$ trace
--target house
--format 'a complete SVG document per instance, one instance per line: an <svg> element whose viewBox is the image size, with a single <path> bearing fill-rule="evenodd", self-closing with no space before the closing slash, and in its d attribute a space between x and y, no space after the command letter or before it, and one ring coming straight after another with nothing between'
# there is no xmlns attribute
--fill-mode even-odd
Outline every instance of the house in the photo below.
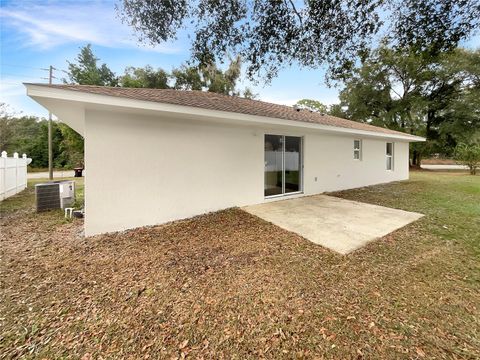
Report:
<svg viewBox="0 0 480 360"><path fill-rule="evenodd" d="M85 188L85 232L87 236L166 222L235 206L242 206L388 182L409 179L409 143L425 139L404 133L286 106L205 92L154 89L115 88L93 86L26 84L28 95L85 137L85 161L87 172Z"/></svg>

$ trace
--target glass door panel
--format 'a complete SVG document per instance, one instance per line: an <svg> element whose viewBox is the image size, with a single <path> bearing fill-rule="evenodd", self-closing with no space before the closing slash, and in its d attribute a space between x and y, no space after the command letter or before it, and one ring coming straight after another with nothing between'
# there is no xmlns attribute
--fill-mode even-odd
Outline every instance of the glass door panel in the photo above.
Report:
<svg viewBox="0 0 480 360"><path fill-rule="evenodd" d="M286 136L285 139L284 165L285 177L285 193L298 192L301 190L300 182L301 180L301 137L294 137Z"/></svg>
<svg viewBox="0 0 480 360"><path fill-rule="evenodd" d="M265 181L264 192L265 196L279 195L283 193L283 136L273 135L265 135L265 149L264 153L265 171Z"/></svg>
<svg viewBox="0 0 480 360"><path fill-rule="evenodd" d="M302 191L302 141L301 137L296 137L265 134L265 148L264 152L265 170L264 194L266 197L271 196L288 194Z"/></svg>

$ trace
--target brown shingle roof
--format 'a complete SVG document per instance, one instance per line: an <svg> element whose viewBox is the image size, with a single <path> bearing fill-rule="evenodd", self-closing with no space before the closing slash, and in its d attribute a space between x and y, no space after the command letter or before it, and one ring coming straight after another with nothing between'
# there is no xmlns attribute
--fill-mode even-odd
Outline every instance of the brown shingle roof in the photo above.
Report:
<svg viewBox="0 0 480 360"><path fill-rule="evenodd" d="M64 85L32 84L54 88L94 94L105 95L147 101L194 107L206 109L238 113L312 123L344 128L375 132L386 134L401 135L418 139L417 137L401 132L336 117L306 110L302 110L298 111L292 107L248 99L209 92L195 91L184 91L169 89L156 89L111 87L84 85Z"/></svg>

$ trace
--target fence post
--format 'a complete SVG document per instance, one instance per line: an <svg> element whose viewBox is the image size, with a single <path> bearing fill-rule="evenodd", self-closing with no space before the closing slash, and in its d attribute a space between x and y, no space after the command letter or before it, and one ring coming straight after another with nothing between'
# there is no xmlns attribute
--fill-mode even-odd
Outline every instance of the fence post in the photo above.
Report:
<svg viewBox="0 0 480 360"><path fill-rule="evenodd" d="M27 185L27 156L24 152L22 155L23 166L22 167L22 190L26 189Z"/></svg>
<svg viewBox="0 0 480 360"><path fill-rule="evenodd" d="M13 157L15 160L15 194L19 193L18 192L18 161L19 163L18 156L19 154L16 152L14 152Z"/></svg>
<svg viewBox="0 0 480 360"><path fill-rule="evenodd" d="M1 166L0 167L1 170L3 168L2 181L2 185L0 191L1 191L0 196L0 200L2 200L6 198L6 186L7 168L6 170L7 153L6 151L2 151L1 154L1 160L3 167Z"/></svg>

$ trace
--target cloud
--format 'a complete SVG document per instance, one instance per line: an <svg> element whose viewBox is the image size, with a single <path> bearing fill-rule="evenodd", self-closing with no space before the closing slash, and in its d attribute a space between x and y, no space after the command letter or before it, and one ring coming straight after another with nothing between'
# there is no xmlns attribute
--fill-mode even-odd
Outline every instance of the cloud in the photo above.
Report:
<svg viewBox="0 0 480 360"><path fill-rule="evenodd" d="M139 46L131 28L124 24L117 18L113 2L96 1L76 2L61 2L57 1L43 3L21 2L3 5L0 11L0 15L4 29L8 29L20 36L24 46L45 49L49 49L64 44L73 42L88 43L115 48L132 48L163 53L177 53L182 50L178 43L165 44L154 47L150 46Z"/></svg>
<svg viewBox="0 0 480 360"><path fill-rule="evenodd" d="M23 104L26 90L22 83L17 79L8 77L8 78L1 77L0 86L0 103L4 103L8 105L9 112L16 114L24 114L24 112L19 110L26 108ZM28 112L29 116L35 112Z"/></svg>
<svg viewBox="0 0 480 360"><path fill-rule="evenodd" d="M3 101L0 100L0 102L7 102L6 98L14 96L23 95L25 94L25 89L21 82L15 79L6 78L2 78L0 82L0 95L1 93L0 99L6 99Z"/></svg>
<svg viewBox="0 0 480 360"><path fill-rule="evenodd" d="M30 98L26 97L26 89L22 82L32 81L22 76L21 78L14 76L1 76L0 83L0 103L6 103L10 113L17 115L24 115L42 117L46 117L48 114L47 110Z"/></svg>

